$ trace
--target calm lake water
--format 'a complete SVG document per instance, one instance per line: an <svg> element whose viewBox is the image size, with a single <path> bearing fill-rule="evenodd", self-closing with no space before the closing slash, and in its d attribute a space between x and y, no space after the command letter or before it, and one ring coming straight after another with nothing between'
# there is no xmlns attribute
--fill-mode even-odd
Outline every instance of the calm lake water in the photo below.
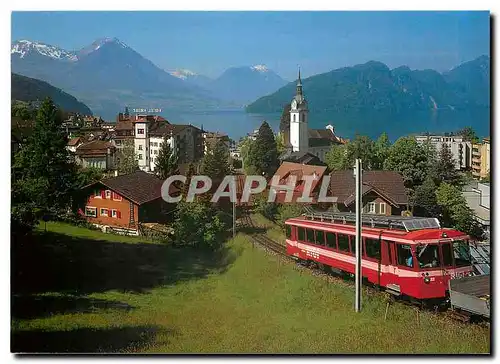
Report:
<svg viewBox="0 0 500 364"><path fill-rule="evenodd" d="M372 138L376 138L384 131L388 134L389 138L393 141L402 136L426 132L433 133L440 133L456 131L466 126L472 126L480 138L490 136L490 108L481 108L467 111L445 110L418 112L397 115L378 112L362 113L331 113L327 114L310 111L309 128L324 128L329 124L333 125L338 135L347 138L353 138L356 134L367 135ZM220 131L225 133L236 140L258 128L265 119L276 132L279 126L280 113L272 114L248 114L242 110L232 111L202 112L193 113L173 112L163 114L172 123L185 124L190 123L209 131Z"/></svg>

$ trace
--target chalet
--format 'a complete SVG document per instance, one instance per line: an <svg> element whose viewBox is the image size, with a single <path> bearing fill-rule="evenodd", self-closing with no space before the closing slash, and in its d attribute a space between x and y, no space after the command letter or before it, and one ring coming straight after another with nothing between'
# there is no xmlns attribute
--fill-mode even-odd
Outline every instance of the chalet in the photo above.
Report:
<svg viewBox="0 0 500 364"><path fill-rule="evenodd" d="M386 171L377 170L373 171L364 171L362 178L362 192L363 213L368 214L393 215L401 215L402 212L408 209L408 199L404 185L403 177L399 173L392 171ZM333 171L330 175L330 190L328 195L337 197L337 203L334 207L342 212L355 212L355 178L352 170L345 170L341 171Z"/></svg>
<svg viewBox="0 0 500 364"><path fill-rule="evenodd" d="M172 219L173 205L166 203L161 196L162 180L141 170L133 173L105 179L85 187L84 194L88 197L80 210L80 214L84 215L89 222L105 230L109 229L138 235L141 223L164 223ZM174 197L179 191L171 184L170 193Z"/></svg>
<svg viewBox="0 0 500 364"><path fill-rule="evenodd" d="M83 138L81 137L75 137L70 139L69 139L67 143L67 149L72 152L76 152L76 149L82 144L83 140Z"/></svg>
<svg viewBox="0 0 500 364"><path fill-rule="evenodd" d="M115 168L116 164L116 149L113 144L107 141L95 140L90 142L79 145L76 149L75 153L77 162L85 168L92 167L104 170L110 170Z"/></svg>
<svg viewBox="0 0 500 364"><path fill-rule="evenodd" d="M313 176L313 182L311 186L311 191L310 195L313 199L313 202L317 201L322 179L326 171L327 167L323 166L310 165L288 162L283 162L276 172L272 180L279 178L279 185L285 185L290 183L294 175L296 179L296 184L293 193L292 202L296 202L296 200L302 196L305 184L304 176ZM281 191L277 191L276 202L284 202L287 191L282 189Z"/></svg>

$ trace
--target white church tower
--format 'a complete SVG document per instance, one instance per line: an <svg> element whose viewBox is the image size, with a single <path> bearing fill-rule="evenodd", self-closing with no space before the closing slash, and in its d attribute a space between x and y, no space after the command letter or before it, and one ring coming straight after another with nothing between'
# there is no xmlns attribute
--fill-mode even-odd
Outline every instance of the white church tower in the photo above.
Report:
<svg viewBox="0 0 500 364"><path fill-rule="evenodd" d="M290 118L290 142L293 152L302 151L307 152L309 147L308 122L308 109L307 102L303 96L300 69L299 67L299 75L296 90L296 94L291 103Z"/></svg>

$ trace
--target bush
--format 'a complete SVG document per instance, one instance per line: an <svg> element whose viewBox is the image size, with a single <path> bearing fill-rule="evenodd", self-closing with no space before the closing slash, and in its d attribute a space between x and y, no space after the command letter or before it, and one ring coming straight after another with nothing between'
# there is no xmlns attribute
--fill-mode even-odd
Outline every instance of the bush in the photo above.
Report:
<svg viewBox="0 0 500 364"><path fill-rule="evenodd" d="M263 193L258 196L255 197L254 201L255 211L261 214L268 219L274 221L276 217L276 215L278 211L278 205L275 203L271 203L267 202L268 197L266 193Z"/></svg>
<svg viewBox="0 0 500 364"><path fill-rule="evenodd" d="M288 219L300 216L303 212L303 206L302 204L294 203L290 203L286 204L283 204L278 207L278 211L276 217L276 223L282 227L282 229L285 229L285 221Z"/></svg>
<svg viewBox="0 0 500 364"><path fill-rule="evenodd" d="M215 250L221 248L224 240L224 235L226 231L226 226L220 212L210 205L205 203L197 202L183 202L179 203L174 224L175 245L186 246L206 247Z"/></svg>

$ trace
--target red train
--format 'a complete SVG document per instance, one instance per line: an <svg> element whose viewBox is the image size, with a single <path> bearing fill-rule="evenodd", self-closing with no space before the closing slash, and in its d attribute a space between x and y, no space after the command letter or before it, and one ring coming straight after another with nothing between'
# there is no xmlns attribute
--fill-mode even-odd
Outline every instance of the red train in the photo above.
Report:
<svg viewBox="0 0 500 364"><path fill-rule="evenodd" d="M457 230L441 228L438 220L434 218L383 216L368 217L364 215L362 219L362 276L372 283L380 286L397 295L404 295L421 300L447 297L449 279L473 275L469 247L469 236ZM312 213L286 221L287 249L288 254L303 262L316 262L335 270L354 274L355 268L355 213Z"/></svg>

